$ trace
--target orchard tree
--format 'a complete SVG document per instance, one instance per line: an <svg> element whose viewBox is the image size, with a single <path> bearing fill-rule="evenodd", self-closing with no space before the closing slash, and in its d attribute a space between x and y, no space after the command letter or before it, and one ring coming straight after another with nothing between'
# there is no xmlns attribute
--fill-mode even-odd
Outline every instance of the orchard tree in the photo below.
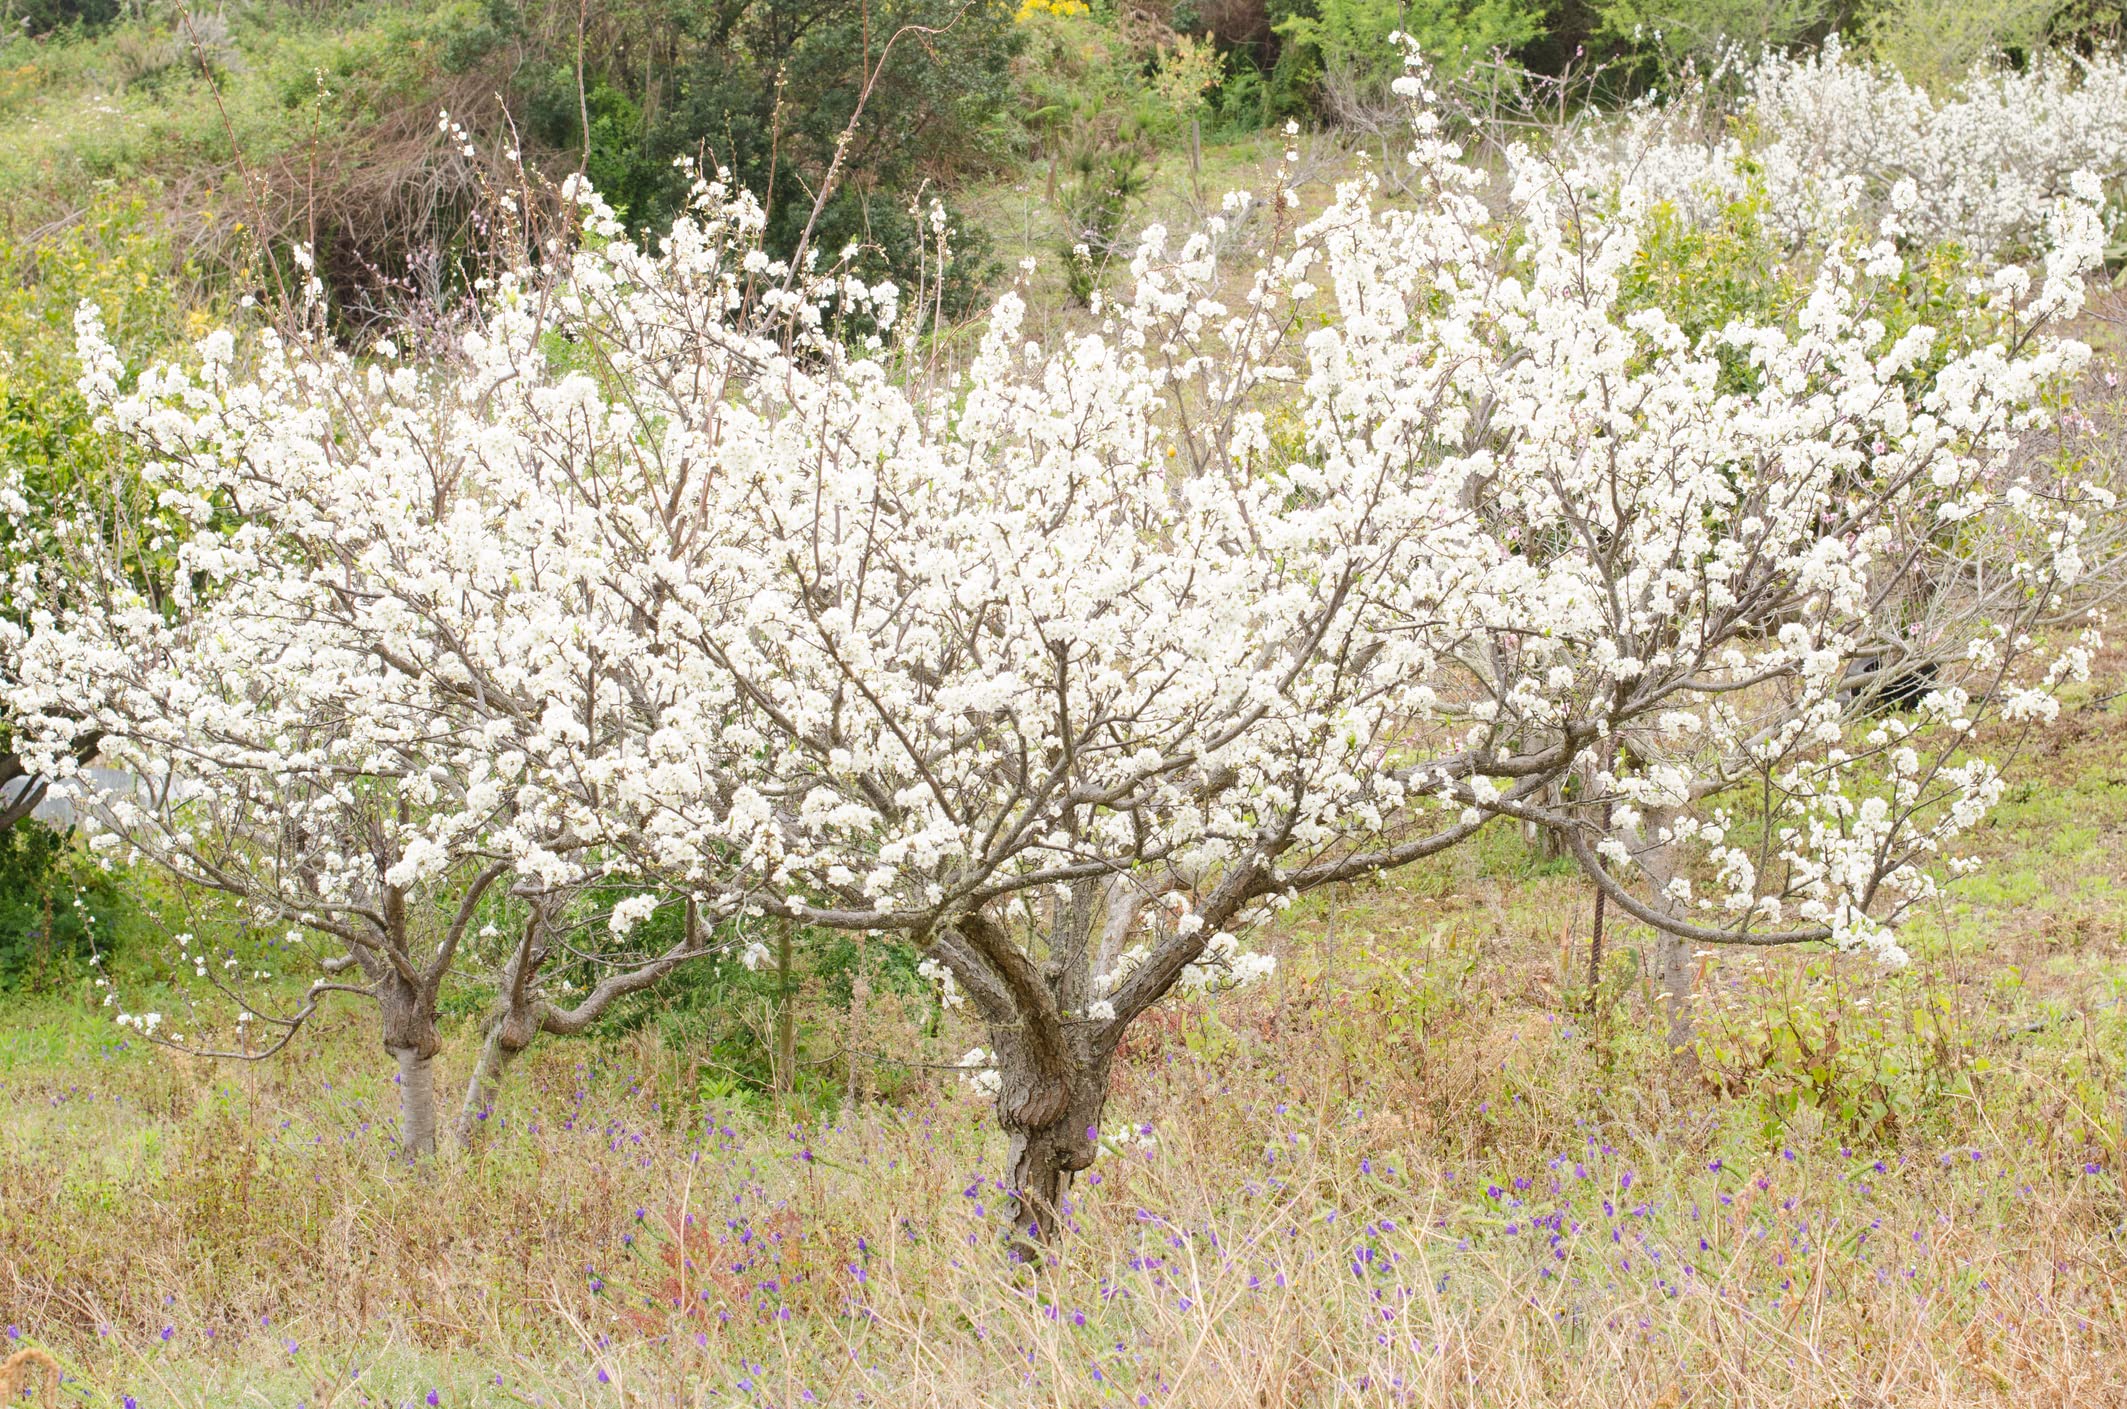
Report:
<svg viewBox="0 0 2127 1409"><path fill-rule="evenodd" d="M827 337L821 300L746 336L698 306L735 307L736 290L696 294L709 263L781 281L788 272L683 224L658 258L609 243L553 299L572 345L598 361L631 419L663 427L656 442L558 449L558 428L518 457L570 462L571 514L593 506L611 530L600 557L617 594L637 602L636 643L607 657L640 741L596 792L580 789L575 823L678 890L737 893L743 909L813 926L900 936L949 971L990 1030L1011 1181L1037 1230L1053 1230L1071 1174L1093 1159L1114 1053L1129 1024L1178 984L1208 985L1249 969L1238 937L1272 903L1444 850L1486 823L1469 787L1486 772L1526 775L1489 796L1526 797L1565 773L1569 750L1498 760L1490 731L1419 740L1431 696L1423 663L1373 622L1449 609L1456 585L1427 571L1429 508L1371 465L1352 473L1273 462L1259 400L1280 377L1310 254L1268 267L1232 312L1203 303L1219 274L1216 228L1171 257L1148 241L1135 300L1106 327L1049 351L1023 343L1017 297L1002 302L967 372L934 377L910 345L854 351ZM1146 900L1166 901L1146 939L1104 970L1091 940L1097 929L1122 936ZM834 297L890 311L885 295L843 286ZM1419 756L1437 798L1413 799ZM615 402L585 417L611 425Z"/></svg>
<svg viewBox="0 0 2127 1409"><path fill-rule="evenodd" d="M1503 600L1504 649L1479 667L1491 691L1513 671L1573 670L1574 686L1523 711L1530 738L1584 715L1603 729L1564 795L1547 795L1519 814L1575 856L1607 903L1656 929L1674 1049L1688 1047L1693 945L1831 943L1904 963L1895 926L1963 865L1950 850L2001 792L2000 767L2029 729L2054 717L2058 687L2086 675L2101 615L2127 569L2112 471L2087 449L2087 420L2046 414L2070 389L2088 351L2054 332L2077 313L2102 244L2100 174L2117 173L2115 59L1992 76L1937 110L1892 74L1841 63L1834 45L1820 61L1769 56L1744 74L1746 95L1773 120L1751 136L1704 141L1704 94L1553 132L1546 152L1509 152L1523 249L1511 297L1541 297L1553 326L1526 326L1521 305L1469 327L1492 407L1483 507L1494 534L1515 545L1532 579L1519 613ZM1879 116L1892 110L2013 156L1889 169ZM2032 266L1976 262L1973 250L2030 252ZM1653 216L1668 233L1688 222L1690 240L1646 237ZM1711 265L1744 272L1708 286Z"/></svg>
<svg viewBox="0 0 2127 1409"><path fill-rule="evenodd" d="M376 1002L380 1042L398 1065L403 1142L415 1154L432 1149L436 1126L433 1061L441 1045L436 1019L438 994L484 913L483 902L510 868L490 847L485 826L430 828L423 820L439 794L463 789L487 826L507 821L506 802L492 779L446 767L427 746L426 725L378 706L359 661L328 648L306 651L286 638L266 603L243 605L256 576L238 578L213 611L181 614L174 625L147 607L120 614L126 626L97 641L80 632L47 634L42 643L67 659L36 662L40 677L87 705L81 714L101 730L103 756L134 779L130 789L76 791L76 802L97 832L90 845L109 857L160 868L189 892L214 892L233 900L234 924L249 932L288 940L274 966L307 959L321 972L292 1011L277 1013L268 970L253 969L211 927L199 923L175 936L176 960L230 1001L245 1040L224 1055L271 1056L290 1041L328 993L358 994ZM212 1051L211 1016L196 1008L182 1023L151 1014L128 1015L149 1036Z"/></svg>
<svg viewBox="0 0 2127 1409"><path fill-rule="evenodd" d="M751 904L810 924L906 934L948 968L992 1030L1011 1177L1039 1230L1052 1229L1070 1173L1090 1160L1116 1039L1170 988L1232 963L1237 932L1279 900L1439 852L1500 815L1554 829L1616 905L1665 934L1679 1014L1689 943L1827 943L1902 963L1894 927L1958 865L1947 850L1999 797L1999 772L1969 749L1974 719L2043 720L2096 641L2067 617L2104 487L2015 477L2014 455L2084 351L2046 331L2075 310L2099 244L2093 190L2057 203L2042 279L2009 269L1954 327L1915 325L1896 302L1905 259L1887 238L1826 247L1791 309L1692 341L1662 309L1624 304L1619 277L1646 230L1638 205L1596 216L1543 165L1516 153L1504 218L1478 199L1484 180L1419 112L1416 210L1376 209L1370 182L1353 183L1226 307L1216 225L1171 256L1148 234L1130 303L1053 350L1027 344L1007 298L967 374L938 386L823 347L814 363L768 358L739 410L693 402L692 422L715 426L685 542L644 546L642 645L630 661L669 708L645 746L644 829L692 837L682 856L743 850L766 882ZM1872 698L1860 682L1923 599L1956 624L1929 640L1978 668L1922 700L1945 726L1928 740L1892 721L1849 748L1843 725ZM689 420L685 388L742 376L721 348L634 342L649 318L630 290L599 313L617 375ZM1116 974L1088 963L1089 936L1135 894L1172 896L1174 917Z"/></svg>
<svg viewBox="0 0 2127 1409"><path fill-rule="evenodd" d="M324 718L362 824L392 843L334 859L347 905L465 863L512 876L532 915L503 973L504 1003L468 1099L534 1026L579 1026L584 1016L519 1001L551 923L536 888L578 882L598 855L687 897L712 917L741 912L909 938L950 969L993 1029L1015 1181L1039 1227L1052 1228L1070 1172L1088 1162L1122 1031L1178 982L1213 983L1239 966L1238 932L1260 903L1434 853L1485 823L1458 802L1436 824L1410 805L1401 737L1421 715L1424 690L1396 642L1359 635L1376 582L1406 607L1445 588L1410 571L1418 545L1394 486L1293 478L1267 463L1258 396L1294 323L1293 269L1266 269L1246 307L1207 333L1220 356L1144 352L1150 334L1207 335L1188 299L1217 272L1213 232L1184 249L1177 275L1148 247L1141 296L1110 332L1029 357L1008 301L970 374L931 378L912 341L851 352L830 325L851 309L892 330L894 291L780 268L757 253L758 210L711 186L656 256L627 245L596 200L564 280L504 284L450 356L422 367L360 366L325 344L264 342L247 379L228 381L226 346L206 348L199 374L154 373L113 405L113 426L149 447L172 492L203 505L186 550L215 581L204 605L140 612L122 592L45 633L53 687L114 699L97 716L136 731L165 716L183 728L154 747L204 760L202 789L290 775L295 724ZM180 798L168 819L113 816L121 831L236 838L240 819ZM1089 940L1096 912L1120 935L1145 897L1167 900L1149 940L1097 974ZM1458 742L1435 764L1443 794L1481 770L1484 746ZM281 911L317 914L312 895L245 883ZM1196 438L1158 424L1185 403L1211 422ZM1556 750L1509 797L1529 793L1567 762ZM192 651L157 660L127 629ZM188 879L232 884L195 863Z"/></svg>
<svg viewBox="0 0 2127 1409"><path fill-rule="evenodd" d="M1603 218L1583 208L1527 224L1569 236L1532 252L1531 286L1559 288L1560 322L1547 336L1497 347L1500 404L1485 490L1498 533L1519 546L1540 583L1514 632L1516 667L1534 675L1563 657L1577 681L1550 709L1595 717L1604 742L1583 759L1574 807L1544 799L1521 814L1554 830L1611 904L1658 931L1673 1050L1688 1047L1692 946L1826 943L1904 964L1897 924L1967 865L1953 849L2003 792L2001 765L2027 731L2056 717L2060 686L2087 678L2100 620L2127 563L2110 477L2073 453L2047 407L2069 388L2089 353L2053 330L2077 313L2103 242L2098 183L2085 174L2045 208L2041 266L1975 272L1924 310L1937 251L1906 251L1897 209L1874 236L1831 241L1794 279L1784 320L1735 319L1693 340L1661 309L1619 310L1636 201ZM1527 163L1523 181L1563 205L1579 181ZM1577 661L1550 641L1607 642L1599 657ZM1531 738L1554 729L1542 706L1524 712Z"/></svg>
<svg viewBox="0 0 2127 1409"><path fill-rule="evenodd" d="M446 369L373 376L324 344L265 336L241 385L229 369L236 345L225 333L204 340L195 373L153 368L130 391L92 313L79 326L89 389L115 431L146 452L140 477L167 511L147 519L85 511L71 524L68 598L45 610L16 662L19 696L62 774L87 735L138 783L130 792L72 788L105 849L161 867L186 887L233 897L245 924L288 931L322 973L291 1012L276 1012L262 973L224 975L225 958L188 933L178 957L225 994L248 1032L240 1056L272 1056L333 992L374 999L383 1044L399 1066L403 1140L417 1154L434 1148L438 995L453 972L485 960L499 996L456 1128L465 1139L510 1061L538 1031L580 1032L616 1002L704 952L698 925L657 954L632 950L626 938L658 898L632 894L603 917L612 939L577 951L597 971L588 989L557 1003L542 973L588 882L610 868L573 838L536 781L542 768L596 769L597 674L579 672L586 625L566 543L509 516L511 506L460 492L443 405L421 392L464 385ZM159 592L127 568L149 551L173 557L175 587ZM343 433L369 452L354 473L334 458ZM134 1020L168 1042L176 1026L144 1013ZM569 595L574 614L556 615L555 594Z"/></svg>
<svg viewBox="0 0 2127 1409"><path fill-rule="evenodd" d="M713 941L703 925L698 903L691 899L674 902L651 891L638 891L618 901L602 916L590 915L579 926L570 926L570 908L550 890L528 897L528 913L495 978L496 996L485 1019L483 1040L468 1080L455 1131L460 1148L471 1148L479 1124L491 1110L509 1066L540 1034L582 1035L622 998L650 989L687 962L730 954L730 936ZM682 929L674 942L656 951L629 946L628 940L661 904L678 903L683 909ZM588 989L564 988L560 999L550 971L564 961L596 970ZM569 943L570 930L601 926L610 932L610 940L583 945Z"/></svg>

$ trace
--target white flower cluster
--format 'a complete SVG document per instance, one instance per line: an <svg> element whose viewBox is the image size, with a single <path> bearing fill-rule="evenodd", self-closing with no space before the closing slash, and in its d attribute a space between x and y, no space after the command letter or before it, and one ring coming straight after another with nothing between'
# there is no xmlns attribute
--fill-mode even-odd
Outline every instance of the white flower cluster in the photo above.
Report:
<svg viewBox="0 0 2127 1409"><path fill-rule="evenodd" d="M986 1048L977 1047L964 1054L958 1064L962 1074L961 1078L972 1095L981 1099L995 1101L1001 1090L1001 1077L992 1064L994 1059Z"/></svg>
<svg viewBox="0 0 2127 1409"><path fill-rule="evenodd" d="M2021 69L1998 63L1974 72L1955 92L1939 99L1890 68L1857 60L1834 37L1813 53L1768 52L1753 61L1736 58L1682 93L1647 99L1621 120L1588 122L1566 145L1580 178L1648 203L1665 202L1703 217L1755 192L1763 194L1765 218L1798 243L1863 224L1887 224L1916 247L1952 243L1981 260L2041 245L2046 213L2080 171L2110 184L2127 175L2127 55L2106 49L2089 56L2043 50ZM1712 95L1731 91L1739 96L1725 104Z"/></svg>
<svg viewBox="0 0 2127 1409"><path fill-rule="evenodd" d="M640 894L627 897L616 903L609 914L608 925L610 931L616 938L625 938L653 914L658 907L658 897L652 894Z"/></svg>
<svg viewBox="0 0 2127 1409"><path fill-rule="evenodd" d="M960 991L950 968L929 957L925 957L918 962L918 974L938 986L940 1005L948 1010L964 1006L966 999Z"/></svg>
<svg viewBox="0 0 2127 1409"><path fill-rule="evenodd" d="M1202 993L1216 989L1237 988L1267 977L1276 970L1275 956L1261 952L1241 953L1238 940L1231 934L1223 931L1213 936L1197 959L1183 969L1178 986L1184 993Z"/></svg>
<svg viewBox="0 0 2127 1409"><path fill-rule="evenodd" d="M1194 959L1182 967L1175 987L1189 997L1245 987L1276 972L1276 956L1258 951L1243 952L1238 937L1223 929L1211 935ZM1106 972L1093 977L1093 989L1101 998L1089 1006L1088 1016L1097 1019L1113 1019L1116 1009L1105 996L1119 988L1152 957L1153 945L1143 942L1122 952Z"/></svg>

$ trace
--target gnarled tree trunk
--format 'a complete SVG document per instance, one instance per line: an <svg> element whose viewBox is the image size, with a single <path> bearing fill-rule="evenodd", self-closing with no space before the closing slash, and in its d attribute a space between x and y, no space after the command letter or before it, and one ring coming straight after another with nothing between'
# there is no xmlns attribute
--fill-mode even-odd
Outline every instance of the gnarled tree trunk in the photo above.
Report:
<svg viewBox="0 0 2127 1409"><path fill-rule="evenodd" d="M707 954L696 902L689 898L683 937L675 947L604 977L574 1009L559 1009L547 1001L538 988L539 972L547 957L548 903L534 902L517 947L504 970L496 1006L489 1016L481 1052L470 1077L456 1127L458 1147L467 1149L483 1113L491 1109L509 1065L542 1033L578 1035L621 998L651 986L686 961Z"/></svg>
<svg viewBox="0 0 2127 1409"><path fill-rule="evenodd" d="M1093 930L1103 887L1091 879L1074 882L1067 899L1052 906L1046 927L1047 955L1039 965L997 922L979 913L963 916L952 933L939 937L938 951L954 970L989 1027L999 1087L995 1110L1008 1139L1007 1186L1013 1193L1015 1234L1038 1243L1050 1241L1060 1228L1073 1175L1093 1163L1120 1024L1090 1016Z"/></svg>
<svg viewBox="0 0 2127 1409"><path fill-rule="evenodd" d="M488 1017L481 1050L470 1076L454 1134L459 1149L469 1149L475 1128L492 1106L508 1067L538 1033L541 1015L532 984L545 957L545 907L535 902L526 920L522 935L502 973L497 1000Z"/></svg>
<svg viewBox="0 0 2127 1409"><path fill-rule="evenodd" d="M512 1004L490 1018L479 1056L470 1075L455 1134L458 1148L469 1149L476 1127L492 1108L509 1066L530 1043L538 1030L538 1015L529 1004Z"/></svg>
<svg viewBox="0 0 2127 1409"><path fill-rule="evenodd" d="M435 1018L435 993L429 985L391 973L378 984L383 1044L397 1064L400 1095L402 1148L417 1158L435 1153L436 1115L433 1063L441 1045Z"/></svg>
<svg viewBox="0 0 2127 1409"><path fill-rule="evenodd" d="M1016 1230L1036 1242L1051 1242L1065 1218L1066 1200L1075 1174L1093 1164L1110 1076L1114 1044L1096 1040L1075 1041L1060 1078L1041 1074L1020 1045L1001 1034L995 1034L1000 1093L997 1105L1000 1121L1009 1137L1006 1170L1007 1186L1013 1191Z"/></svg>

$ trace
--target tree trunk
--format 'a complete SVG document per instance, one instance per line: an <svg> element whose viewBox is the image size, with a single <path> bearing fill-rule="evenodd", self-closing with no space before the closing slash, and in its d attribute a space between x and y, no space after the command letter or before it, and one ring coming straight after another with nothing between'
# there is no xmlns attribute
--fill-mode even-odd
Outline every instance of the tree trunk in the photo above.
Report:
<svg viewBox="0 0 2127 1409"><path fill-rule="evenodd" d="M1692 1004L1694 982L1691 941L1665 933L1658 936L1662 985L1668 996L1668 1026L1666 1043L1670 1059L1680 1063L1686 1063L1691 1056L1694 1039Z"/></svg>
<svg viewBox="0 0 2127 1409"><path fill-rule="evenodd" d="M1080 879L1054 906L1041 978L1063 1019L1055 1068L1044 1072L1030 1046L1005 1030L993 1030L1000 1081L999 1115L1010 1141L1007 1159L1007 1184L1014 1192L1015 1229L1035 1242L1049 1243L1060 1229L1073 1175L1091 1164L1098 1149L1098 1129L1104 1108L1115 1042L1104 1024L1085 1017L1092 998L1093 937L1105 888L1093 879Z"/></svg>
<svg viewBox="0 0 2127 1409"><path fill-rule="evenodd" d="M1589 1008L1591 1013L1598 1012L1600 1005L1600 993L1604 955L1606 892L1598 885L1594 891L1588 972ZM1611 805L1606 802L1601 810L1602 830L1607 833L1611 827L1613 816ZM1563 846L1563 840L1559 834L1547 830L1546 834Z"/></svg>
<svg viewBox="0 0 2127 1409"><path fill-rule="evenodd" d="M456 1129L456 1143L461 1150L470 1148L472 1133L485 1113L491 1110L507 1068L532 1041L542 1026L543 1004L532 988L547 951L544 943L546 912L544 903L534 903L527 917L521 937L501 975L497 1001L489 1016L485 1040L469 1081ZM693 913L690 907L689 916L691 936Z"/></svg>
<svg viewBox="0 0 2127 1409"><path fill-rule="evenodd" d="M1141 898L1128 876L1118 875L1105 886L1103 923L1098 953L1092 962L1088 979L1097 980L1109 974L1127 945L1129 934L1142 907Z"/></svg>
<svg viewBox="0 0 2127 1409"><path fill-rule="evenodd" d="M1059 1084L1041 1077L1018 1044L999 1039L995 1050L1001 1088L997 1107L1000 1120L1009 1137L1005 1182L1012 1193L1015 1233L1036 1244L1051 1243L1062 1225L1066 1200L1075 1174L1093 1164L1110 1075L1110 1054L1091 1050L1078 1041L1071 1042L1071 1058ZM1060 1083L1060 1104L1051 1094Z"/></svg>
<svg viewBox="0 0 2127 1409"><path fill-rule="evenodd" d="M777 958L778 989L773 1082L779 1102L788 1098L793 1092L796 1063L796 1044L793 981L792 928L787 920L780 925Z"/></svg>
<svg viewBox="0 0 2127 1409"><path fill-rule="evenodd" d="M408 1153L417 1157L432 1155L435 1149L436 1108L433 1083L433 1055L412 1046L398 1046L390 1049L398 1065L401 1108L402 1144Z"/></svg>
<svg viewBox="0 0 2127 1409"><path fill-rule="evenodd" d="M457 1141L460 1148L469 1148L474 1128L486 1112L490 1110L501 1080L515 1054L503 1046L501 1029L498 1023L489 1029L469 1079L457 1126Z"/></svg>
<svg viewBox="0 0 2127 1409"><path fill-rule="evenodd" d="M1694 1039L1692 1004L1694 982L1691 941L1665 932L1656 933L1660 983L1667 996L1668 1026L1666 1042L1669 1058L1682 1066L1690 1063ZM1630 841L1642 869L1654 884L1653 904L1672 914L1675 906L1666 890L1679 871L1674 845L1658 840L1663 830L1675 824L1676 811L1657 807L1648 811L1643 830Z"/></svg>
<svg viewBox="0 0 2127 1409"><path fill-rule="evenodd" d="M493 1106L508 1067L530 1042L537 1029L535 1014L528 1011L505 1013L491 1023L469 1081L455 1132L459 1149L469 1149L475 1129Z"/></svg>
<svg viewBox="0 0 2127 1409"><path fill-rule="evenodd" d="M407 1153L418 1158L435 1152L436 1116L433 1061L441 1046L435 1019L434 992L424 983L408 980L396 971L389 971L377 986L383 1044L398 1066L400 1092L402 1144Z"/></svg>

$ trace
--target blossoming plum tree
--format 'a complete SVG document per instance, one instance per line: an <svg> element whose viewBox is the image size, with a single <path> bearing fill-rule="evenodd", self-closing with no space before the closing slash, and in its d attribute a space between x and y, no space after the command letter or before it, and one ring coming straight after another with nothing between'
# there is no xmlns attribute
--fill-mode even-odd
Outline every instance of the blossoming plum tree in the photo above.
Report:
<svg viewBox="0 0 2127 1409"><path fill-rule="evenodd" d="M1647 99L1617 118L1590 113L1557 134L1557 147L1591 195L1630 186L1647 202L1667 202L1694 221L1718 220L1722 208L1762 189L1767 221L1797 248L1807 248L1902 206L1902 236L1914 250L1947 245L1982 261L2029 255L2045 241L2047 213L2079 172L2117 188L2127 172L2127 55L2105 46L2085 55L2056 50L2035 53L2025 65L1983 63L1948 93L1937 95L1885 65L1858 59L1834 37L1814 52L1736 56L1702 79L1686 76L1681 91Z"/></svg>
<svg viewBox="0 0 2127 1409"><path fill-rule="evenodd" d="M234 1003L245 1055L269 1056L293 1036L328 992L361 993L377 1001L382 1042L399 1066L403 1141L416 1152L433 1146L437 994L492 886L508 869L486 845L486 831L506 817L505 800L491 779L450 767L430 736L431 722L396 707L401 701L374 689L373 665L322 631L292 630L281 575L250 562L218 584L203 606L184 573L186 602L144 600L129 581L91 575L124 559L85 556L76 585L94 583L38 634L25 673L68 709L51 717L99 731L102 754L136 780L131 790L78 792L77 803L103 830L93 845L158 865L188 889L231 897L245 926L287 936L324 971L292 1013L280 1015L255 991L267 978L186 932L178 936L179 960ZM472 825L430 830L419 814L434 797L467 792ZM176 1040L150 1017L132 1019L159 1040ZM196 1017L184 1024L194 1044L211 1043ZM277 1040L252 1042L261 1027L278 1029ZM358 969L361 985L337 976Z"/></svg>
<svg viewBox="0 0 2127 1409"><path fill-rule="evenodd" d="M1457 224L1449 262L1413 239L1416 219L1326 215L1332 267L1361 264L1373 277L1338 284L1341 315L1314 337L1315 381L1310 434L1332 454L1394 458L1377 433L1398 404L1432 404L1437 378L1460 383L1459 404L1483 411L1482 435L1433 439L1415 465L1458 495L1496 558L1463 606L1485 630L1443 643L1438 659L1460 705L1523 742L1575 750L1573 807L1550 795L1505 809L1556 832L1612 903L1661 932L1677 1043L1686 1036L1690 944L1828 942L1904 961L1892 931L1905 910L1934 893L1948 847L1999 796L2000 774L1970 746L1984 721L2020 726L2052 716L2057 686L2087 674L2097 605L2116 592L2122 554L2111 487L2029 453L2044 399L2082 365L2088 350L2047 331L2076 312L2102 244L2099 184L2084 174L2034 222L2047 233L2041 278L2012 265L1974 279L1952 325L1936 328L1911 316L1897 218L1872 237L1836 236L1817 250L1781 319L1733 320L1693 342L1663 309L1625 304L1620 279L1638 247L1647 199L1628 184L1613 209L1581 200L1582 173L1511 151L1513 248L1493 243L1469 172L1441 165L1434 185ZM1850 740L1851 720L1878 711L1881 693L1855 687L1884 665L1875 683L1902 682L1921 720L1879 719ZM1350 397L1356 369L1386 368L1369 401Z"/></svg>
<svg viewBox="0 0 2127 1409"><path fill-rule="evenodd" d="M69 594L32 612L41 624L18 663L24 705L44 704L45 744L62 772L87 731L141 784L129 794L77 790L106 847L127 847L190 886L234 897L249 922L332 943L340 952L312 954L324 972L288 1015L196 955L196 968L236 1005L239 1024L276 1027L280 1038L244 1055L277 1052L330 992L361 994L377 1001L383 1044L399 1064L403 1140L417 1154L433 1148L439 989L472 950L499 965L498 1000L457 1127L464 1140L512 1057L539 1031L580 1032L623 996L709 951L696 924L663 953L636 953L624 941L658 898L632 895L612 909L611 942L582 953L600 974L570 1005L551 1001L540 976L584 882L603 873L602 859L575 840L526 769L564 734L570 767L594 767L598 675L579 669L590 616L569 571L568 545L508 517L502 504L464 496L446 467L461 454L444 421L464 383L448 375L359 376L343 355L265 337L247 382L232 378L227 335L206 339L196 375L153 369L121 394L121 369L91 312L79 327L91 394L117 431L148 451L141 475L161 509L143 520L87 503L69 533ZM177 568L161 591L127 568L149 552L167 552ZM359 474L333 464L334 437L353 435L368 453ZM514 913L518 937L500 951L491 941ZM564 639L541 638L535 623L567 621ZM554 594L569 596L574 614L556 616ZM422 396L423 382L447 388L442 400Z"/></svg>

